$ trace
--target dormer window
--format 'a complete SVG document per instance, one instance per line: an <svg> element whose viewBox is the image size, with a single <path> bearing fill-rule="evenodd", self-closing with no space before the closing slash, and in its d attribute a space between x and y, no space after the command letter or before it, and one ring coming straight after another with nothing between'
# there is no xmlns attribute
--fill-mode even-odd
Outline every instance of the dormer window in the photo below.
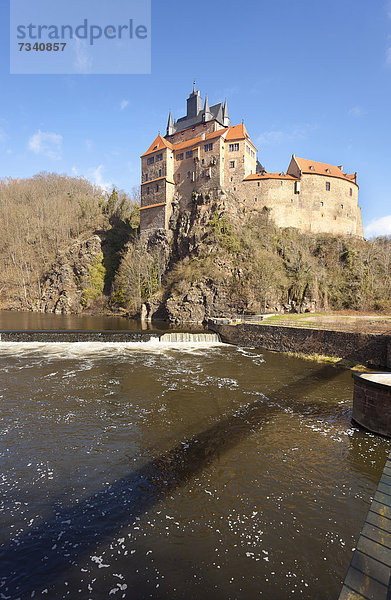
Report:
<svg viewBox="0 0 391 600"><path fill-rule="evenodd" d="M312 171L315 171L315 169L313 165L310 165L309 169Z"/></svg>
<svg viewBox="0 0 391 600"><path fill-rule="evenodd" d="M330 174L331 172L329 168L328 169L327 167L326 172Z"/></svg>
<svg viewBox="0 0 391 600"><path fill-rule="evenodd" d="M158 145L157 145L152 149L154 150L158 149Z"/></svg>

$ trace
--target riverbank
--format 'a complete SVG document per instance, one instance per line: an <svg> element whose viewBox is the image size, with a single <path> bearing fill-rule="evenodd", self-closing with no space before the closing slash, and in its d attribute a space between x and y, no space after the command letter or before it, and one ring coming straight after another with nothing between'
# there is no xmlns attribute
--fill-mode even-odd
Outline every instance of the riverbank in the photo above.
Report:
<svg viewBox="0 0 391 600"><path fill-rule="evenodd" d="M370 367L391 369L391 335L375 333L360 333L349 331L339 331L335 329L313 329L309 327L296 327L289 325L279 325L259 323L254 324L242 323L236 324L222 323L217 320L209 320L208 325L211 330L220 334L222 341L236 345L247 346L281 352L285 352L313 357L317 356L332 357L343 366L364 365Z"/></svg>

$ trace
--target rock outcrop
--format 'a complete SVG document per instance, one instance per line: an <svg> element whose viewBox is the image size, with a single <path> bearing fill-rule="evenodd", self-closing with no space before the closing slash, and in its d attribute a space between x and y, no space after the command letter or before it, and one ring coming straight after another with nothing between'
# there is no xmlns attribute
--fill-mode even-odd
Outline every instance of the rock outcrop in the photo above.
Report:
<svg viewBox="0 0 391 600"><path fill-rule="evenodd" d="M102 238L96 234L85 239L76 241L66 252L58 258L43 281L41 297L37 303L35 310L42 312L60 313L65 314L78 313L85 309L88 303L85 292L88 288L92 270L96 264L102 261Z"/></svg>

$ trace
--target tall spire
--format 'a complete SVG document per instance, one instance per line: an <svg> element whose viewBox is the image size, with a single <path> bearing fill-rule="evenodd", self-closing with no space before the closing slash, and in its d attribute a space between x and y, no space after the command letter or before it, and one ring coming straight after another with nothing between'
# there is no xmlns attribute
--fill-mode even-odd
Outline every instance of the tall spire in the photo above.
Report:
<svg viewBox="0 0 391 600"><path fill-rule="evenodd" d="M206 122L212 120L213 116L210 111L209 103L207 94L206 93L205 100L203 114L203 121Z"/></svg>
<svg viewBox="0 0 391 600"><path fill-rule="evenodd" d="M229 127L230 125L230 120L229 116L227 103L227 99L225 99L225 101L223 109L223 124L225 127Z"/></svg>
<svg viewBox="0 0 391 600"><path fill-rule="evenodd" d="M167 131L166 135L172 135L174 132L174 127L172 115L171 111L170 109L169 115L167 127Z"/></svg>

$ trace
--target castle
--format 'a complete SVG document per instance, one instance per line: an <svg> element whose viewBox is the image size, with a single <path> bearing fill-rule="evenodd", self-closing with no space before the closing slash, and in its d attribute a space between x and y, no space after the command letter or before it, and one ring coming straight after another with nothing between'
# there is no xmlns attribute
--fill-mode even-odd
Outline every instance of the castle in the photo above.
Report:
<svg viewBox="0 0 391 600"><path fill-rule="evenodd" d="M244 124L231 125L226 101L210 106L206 95L204 103L195 85L188 99L186 116L174 121L170 112L165 136L158 135L147 151L141 157L142 180L141 187L140 232L159 229L170 230L170 221L174 208L179 205L181 210L189 210L197 195L208 198L210 193L214 191L226 198L226 203L234 203L246 213L266 211L279 227L293 227L302 231L363 237L361 213L358 203L358 188L356 174L346 174L341 166L336 166L296 157L293 153L287 172L267 173L257 159L257 149L252 142Z"/></svg>

